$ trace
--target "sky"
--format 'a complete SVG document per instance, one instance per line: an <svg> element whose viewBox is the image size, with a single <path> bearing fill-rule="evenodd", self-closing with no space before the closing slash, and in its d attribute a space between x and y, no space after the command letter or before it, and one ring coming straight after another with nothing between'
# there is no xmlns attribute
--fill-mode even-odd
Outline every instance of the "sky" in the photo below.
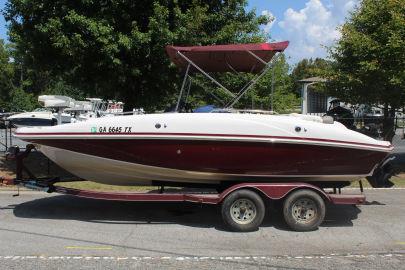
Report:
<svg viewBox="0 0 405 270"><path fill-rule="evenodd" d="M315 58L317 57L326 58L328 55L326 47L333 45L340 37L340 33L338 27L344 23L345 19L355 8L360 0L249 0L248 10L255 8L258 15L265 15L274 19L273 21L264 26L264 30L269 33L272 40L277 41L289 40L290 44L285 53L289 58L288 63L295 64L300 60L304 58Z"/></svg>
<svg viewBox="0 0 405 270"><path fill-rule="evenodd" d="M1 13L0 16L0 39L7 40L7 34L6 23L3 15ZM3 10L5 6L6 0L0 0L0 7L1 11Z"/></svg>
<svg viewBox="0 0 405 270"><path fill-rule="evenodd" d="M326 47L333 45L336 40L340 38L340 32L336 28L344 22L345 18L355 7L360 0L248 0L248 10L255 9L258 15L265 15L274 20L263 27L263 30L270 34L272 41L282 41L286 40L290 41L290 45L285 52L288 57L289 64L295 64L301 59L306 58L327 57L327 52ZM0 14L0 38L7 40L7 31L4 17ZM0 9L4 8L6 0L0 0Z"/></svg>

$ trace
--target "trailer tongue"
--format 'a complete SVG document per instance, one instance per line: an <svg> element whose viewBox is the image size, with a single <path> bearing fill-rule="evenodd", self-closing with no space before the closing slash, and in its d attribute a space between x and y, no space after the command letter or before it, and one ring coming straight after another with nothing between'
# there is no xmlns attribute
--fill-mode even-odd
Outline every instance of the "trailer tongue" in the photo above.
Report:
<svg viewBox="0 0 405 270"><path fill-rule="evenodd" d="M208 192L204 190L166 192L162 187L158 190L141 193L137 192L102 192L69 188L55 185L60 182L66 182L66 179L54 178L36 178L24 164L24 160L35 147L29 144L24 152L20 152L18 148L13 149L12 157L16 159L16 179L2 179L0 183L4 185L13 185L22 186L30 189L44 191L49 193L53 192L87 198L105 200L154 202L158 201L173 202L187 202L219 205L224 223L230 230L243 232L257 230L264 218L266 211L266 200L282 201L284 219L290 228L297 231L308 231L317 229L323 221L326 210L326 204L344 204L351 205L362 204L366 201L363 193L356 195L345 195L335 189L332 193L307 183L240 183L232 185L220 192ZM23 178L23 171L29 176Z"/></svg>

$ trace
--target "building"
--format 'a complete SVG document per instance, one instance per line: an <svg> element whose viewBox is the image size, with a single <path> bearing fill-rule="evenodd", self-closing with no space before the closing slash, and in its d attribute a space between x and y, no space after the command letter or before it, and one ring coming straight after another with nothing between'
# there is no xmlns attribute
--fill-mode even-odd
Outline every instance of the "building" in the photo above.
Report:
<svg viewBox="0 0 405 270"><path fill-rule="evenodd" d="M298 81L302 83L301 98L301 110L302 114L318 114L322 113L323 115L328 109L328 105L331 98L322 93L319 93L311 89L309 86L319 83L326 82L326 79L318 77L312 77L308 78Z"/></svg>

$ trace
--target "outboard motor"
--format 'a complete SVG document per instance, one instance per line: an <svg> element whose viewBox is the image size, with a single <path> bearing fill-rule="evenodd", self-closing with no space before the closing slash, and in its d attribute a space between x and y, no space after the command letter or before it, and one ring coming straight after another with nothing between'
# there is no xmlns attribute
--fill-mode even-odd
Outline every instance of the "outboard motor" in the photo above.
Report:
<svg viewBox="0 0 405 270"><path fill-rule="evenodd" d="M395 185L394 184L394 183L390 181L390 178L396 174L397 172L395 164L396 158L395 154L390 154L392 155L387 156L375 169L372 176L366 177L367 180L373 188L389 188Z"/></svg>
<svg viewBox="0 0 405 270"><path fill-rule="evenodd" d="M350 129L353 129L354 125L354 117L352 113L349 109L344 108L339 105L340 106L336 106L327 111L326 115L329 116L333 117L334 120L341 123Z"/></svg>

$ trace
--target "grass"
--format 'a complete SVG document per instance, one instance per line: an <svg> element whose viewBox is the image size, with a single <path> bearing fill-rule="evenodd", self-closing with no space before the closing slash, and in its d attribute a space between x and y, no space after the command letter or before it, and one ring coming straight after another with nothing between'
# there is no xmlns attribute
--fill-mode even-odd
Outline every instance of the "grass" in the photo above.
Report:
<svg viewBox="0 0 405 270"><path fill-rule="evenodd" d="M107 191L112 192L110 191L121 192L143 192L153 190L157 188L158 187L146 186L119 186L103 184L87 181L79 181L75 182L65 182L59 183L56 185L71 188L80 189L84 190L103 191Z"/></svg>
<svg viewBox="0 0 405 270"><path fill-rule="evenodd" d="M102 184L88 181L80 181L76 182L68 182L58 183L55 185L64 187L85 190L111 192L145 192L157 189L159 187L147 186L119 186ZM390 179L395 184L394 187L405 187L405 175L400 176L395 176ZM0 190L16 190L16 186L0 186ZM370 184L365 180L362 181L364 188L371 188ZM351 183L350 187L359 187L359 183L357 181ZM26 190L23 187L22 190Z"/></svg>
<svg viewBox="0 0 405 270"><path fill-rule="evenodd" d="M101 191L132 192L141 192L153 190L158 187L146 186L118 186L102 184L92 182L88 181L80 181L78 182L71 182L59 183L58 185L70 188L82 189L87 190ZM393 187L405 187L405 174L401 174L403 175L393 176L390 180L396 185ZM371 187L369 183L364 179L362 182L364 187ZM352 182L351 187L359 187L359 183L357 182Z"/></svg>
<svg viewBox="0 0 405 270"><path fill-rule="evenodd" d="M394 183L394 187L405 187L405 174L399 174L399 175L391 177L390 181ZM363 187L367 188L371 187L367 180L365 179L362 180ZM351 187L359 187L359 185L358 181L356 181L351 183Z"/></svg>
<svg viewBox="0 0 405 270"><path fill-rule="evenodd" d="M87 181L77 181L75 182L64 182L58 183L55 185L71 188L86 190L98 191L119 192L145 192L157 189L159 187L147 186L119 186L103 184ZM393 187L405 187L405 174L401 174L397 176L393 176L390 180L396 185ZM0 186L0 190L13 190L17 188L14 186ZM367 180L364 179L362 182L363 183L363 187L367 188L371 187ZM350 187L359 187L358 181L354 181Z"/></svg>
<svg viewBox="0 0 405 270"><path fill-rule="evenodd" d="M147 186L119 186L103 184L87 181L77 181L75 182L64 182L58 183L55 185L71 188L86 190L98 191L119 192L143 192L155 190L159 187ZM397 176L393 176L390 180L395 184L394 187L405 187L405 174L400 174ZM0 190L13 190L17 188L14 186L0 186ZM367 180L362 179L363 187L367 188L371 187ZM354 181L350 187L359 187L358 181Z"/></svg>
<svg viewBox="0 0 405 270"><path fill-rule="evenodd" d="M93 182L87 181L79 181L75 182L63 182L55 184L55 186L60 186L70 188L85 190L111 192L145 192L157 189L159 187L145 186L120 186L101 184ZM0 186L0 190L7 191L17 190L16 186ZM31 190L21 186L20 190Z"/></svg>

